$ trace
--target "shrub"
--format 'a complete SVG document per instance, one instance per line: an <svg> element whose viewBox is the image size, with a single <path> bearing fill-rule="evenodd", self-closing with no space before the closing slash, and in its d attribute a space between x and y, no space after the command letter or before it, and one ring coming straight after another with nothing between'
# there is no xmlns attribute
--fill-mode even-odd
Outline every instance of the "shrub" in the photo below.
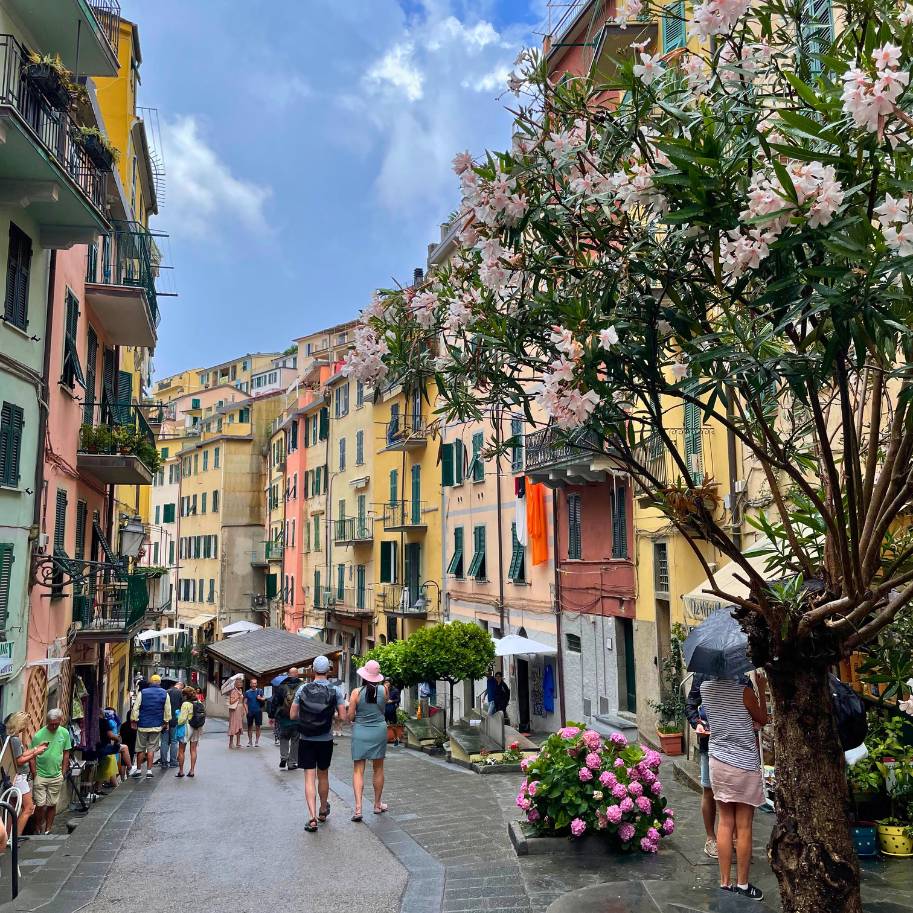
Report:
<svg viewBox="0 0 913 913"><path fill-rule="evenodd" d="M661 758L657 752L627 741L621 733L615 733L608 740L578 724L570 723L547 739L536 757L520 762L527 774L517 797L517 804L524 812L527 820L539 835L579 837L590 831L602 834L619 851L639 850L649 853L657 852L661 839L674 831L673 810L667 807L658 774Z"/></svg>

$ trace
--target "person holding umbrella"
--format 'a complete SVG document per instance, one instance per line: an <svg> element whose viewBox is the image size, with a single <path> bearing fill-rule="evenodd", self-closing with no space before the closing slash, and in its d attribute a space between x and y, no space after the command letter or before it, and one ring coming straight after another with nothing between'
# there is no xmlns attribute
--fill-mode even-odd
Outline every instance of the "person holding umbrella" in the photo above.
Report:
<svg viewBox="0 0 913 913"><path fill-rule="evenodd" d="M242 673L238 673L226 681L221 688L222 692L227 698L229 714L228 739L228 745L229 749L235 748L240 749L241 735L244 729L245 705L243 686L244 678ZM236 744L232 744L234 739Z"/></svg>

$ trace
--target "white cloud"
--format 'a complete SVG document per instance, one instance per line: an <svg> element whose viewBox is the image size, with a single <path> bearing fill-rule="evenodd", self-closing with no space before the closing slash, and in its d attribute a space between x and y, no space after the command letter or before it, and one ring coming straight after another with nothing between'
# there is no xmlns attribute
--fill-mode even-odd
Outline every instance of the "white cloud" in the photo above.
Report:
<svg viewBox="0 0 913 913"><path fill-rule="evenodd" d="M460 84L465 88L470 88L477 92L495 92L505 90L511 73L511 67L504 65L500 65L493 70L472 81L465 80Z"/></svg>
<svg viewBox="0 0 913 913"><path fill-rule="evenodd" d="M369 69L365 77L366 83L370 86L381 86L385 83L397 89L401 89L409 101L416 101L422 98L424 77L415 65L412 58L414 48L411 42L395 46Z"/></svg>
<svg viewBox="0 0 913 913"><path fill-rule="evenodd" d="M227 165L201 134L200 126L193 115L183 115L163 122L162 127L167 174L167 217L174 235L198 238L217 237L218 227L227 220L234 220L250 232L263 233L269 230L263 207L272 192L270 188L235 176Z"/></svg>

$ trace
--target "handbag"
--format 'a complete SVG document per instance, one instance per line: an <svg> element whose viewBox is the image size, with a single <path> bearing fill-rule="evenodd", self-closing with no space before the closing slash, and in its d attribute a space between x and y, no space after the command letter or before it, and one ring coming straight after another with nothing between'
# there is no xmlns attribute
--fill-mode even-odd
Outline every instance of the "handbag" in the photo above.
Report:
<svg viewBox="0 0 913 913"><path fill-rule="evenodd" d="M180 723L176 728L174 732L174 738L179 741L184 739L186 734L186 723Z"/></svg>

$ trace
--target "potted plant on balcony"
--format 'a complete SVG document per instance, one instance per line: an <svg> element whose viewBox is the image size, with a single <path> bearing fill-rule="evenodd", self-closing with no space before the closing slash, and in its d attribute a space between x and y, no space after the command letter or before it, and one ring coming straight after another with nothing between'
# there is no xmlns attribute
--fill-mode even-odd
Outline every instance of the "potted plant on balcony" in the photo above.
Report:
<svg viewBox="0 0 913 913"><path fill-rule="evenodd" d="M83 424L80 429L80 450L89 453L99 453L98 433L99 429L90 424Z"/></svg>
<svg viewBox="0 0 913 913"><path fill-rule="evenodd" d="M661 697L659 701L648 701L649 705L657 714L656 729L663 753L672 756L682 755L683 750L682 740L685 718L685 699L683 691L684 664L683 659L684 628L679 624L675 624L672 629L669 654L663 658L660 667L660 687Z"/></svg>
<svg viewBox="0 0 913 913"><path fill-rule="evenodd" d="M23 78L41 94L52 108L65 112L73 101L72 74L62 63L59 55L40 55L33 51L28 56L22 67Z"/></svg>
<svg viewBox="0 0 913 913"><path fill-rule="evenodd" d="M103 172L112 172L114 165L119 161L120 152L97 127L87 126L79 126L74 129L73 138L85 151L90 160Z"/></svg>

